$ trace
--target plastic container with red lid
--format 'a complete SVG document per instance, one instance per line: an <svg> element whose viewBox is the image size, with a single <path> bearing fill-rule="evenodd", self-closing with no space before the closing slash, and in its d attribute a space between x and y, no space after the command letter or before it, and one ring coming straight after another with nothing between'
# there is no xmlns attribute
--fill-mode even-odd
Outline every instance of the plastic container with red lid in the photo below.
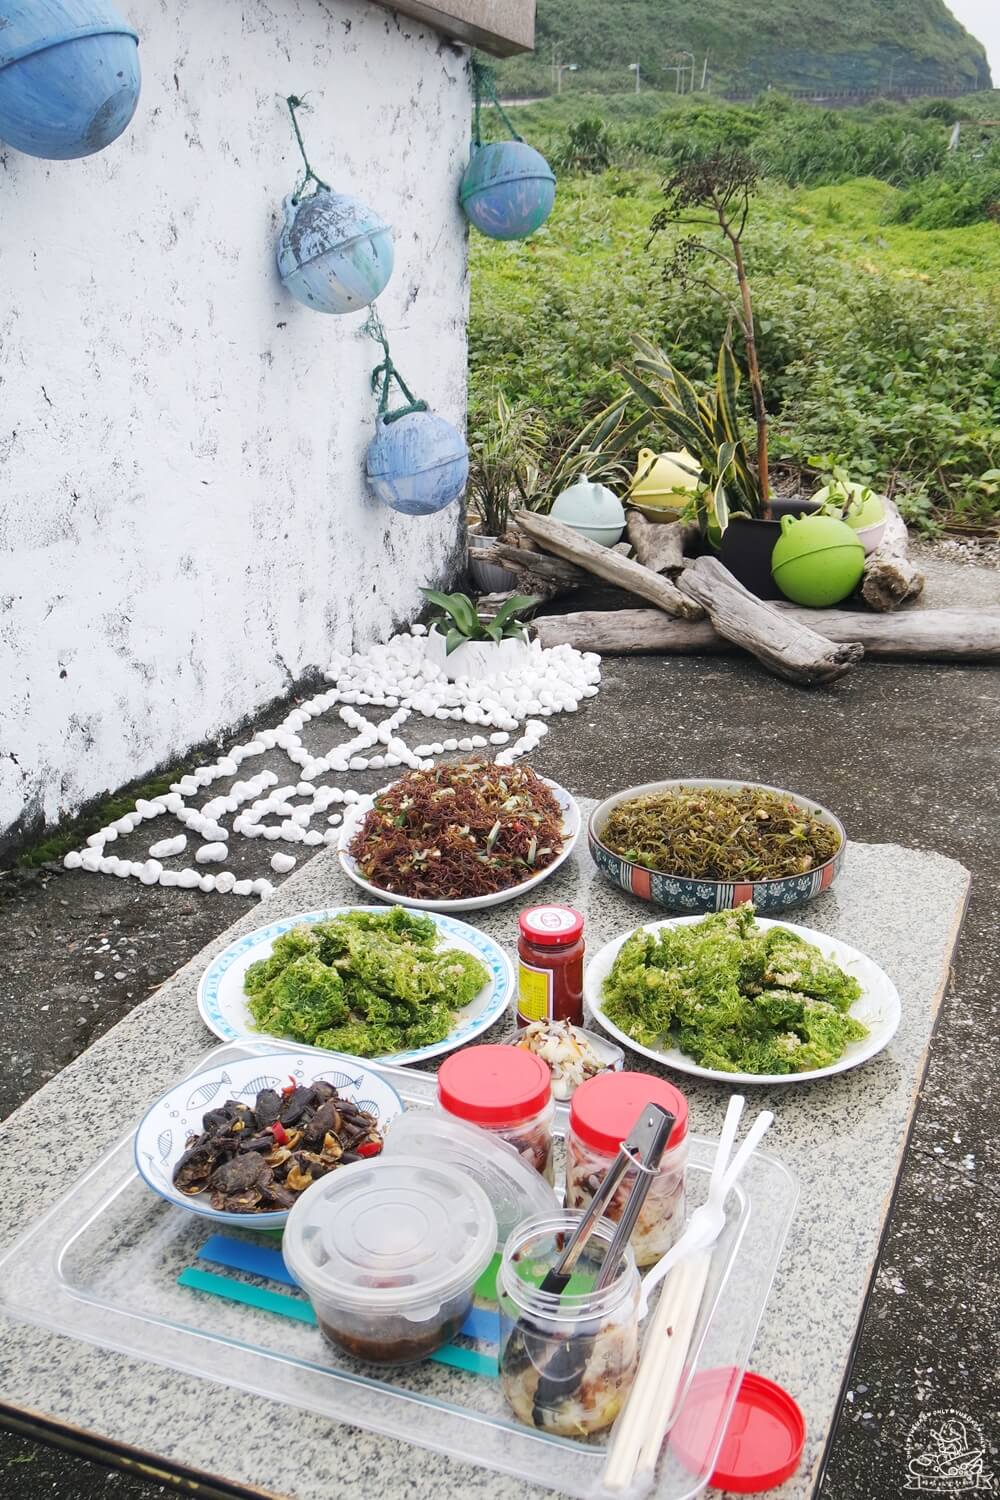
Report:
<svg viewBox="0 0 1000 1500"><path fill-rule="evenodd" d="M552 1122L555 1108L551 1093L551 1070L541 1058L524 1050L499 1044L484 1044L450 1054L438 1072L438 1103L443 1112L493 1132L511 1144L550 1184L554 1182Z"/></svg>
<svg viewBox="0 0 1000 1500"><path fill-rule="evenodd" d="M685 1175L688 1152L688 1108L686 1098L676 1087L659 1078L636 1072L603 1073L579 1085L572 1097L566 1143L566 1207L580 1212L589 1204L643 1109L650 1103L658 1103L676 1117L657 1175L649 1190L630 1242L640 1268L654 1264L672 1245L683 1229L685 1214ZM628 1171L605 1214L612 1219L618 1219L634 1183L634 1173Z"/></svg>

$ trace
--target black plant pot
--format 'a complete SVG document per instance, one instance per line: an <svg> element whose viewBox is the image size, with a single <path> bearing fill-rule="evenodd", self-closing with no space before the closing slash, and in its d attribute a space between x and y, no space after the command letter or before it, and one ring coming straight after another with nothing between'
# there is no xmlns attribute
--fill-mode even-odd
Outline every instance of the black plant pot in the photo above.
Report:
<svg viewBox="0 0 1000 1500"><path fill-rule="evenodd" d="M722 536L719 556L722 563L750 592L763 599L774 600L784 597L771 576L771 555L780 535L780 521L783 516L815 513L821 508L813 502L800 497L773 497L771 503L773 520L760 520L738 515L731 517Z"/></svg>

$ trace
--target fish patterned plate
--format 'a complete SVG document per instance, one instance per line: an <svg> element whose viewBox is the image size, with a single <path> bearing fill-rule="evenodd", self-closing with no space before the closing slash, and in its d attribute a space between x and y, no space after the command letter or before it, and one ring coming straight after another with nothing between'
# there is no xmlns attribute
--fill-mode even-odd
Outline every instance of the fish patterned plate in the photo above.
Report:
<svg viewBox="0 0 1000 1500"><path fill-rule="evenodd" d="M268 1087L279 1091L293 1081L299 1086L323 1079L336 1088L340 1096L375 1115L381 1130L405 1108L396 1090L357 1059L330 1054L328 1063L320 1063L302 1052L273 1052L219 1065L181 1081L150 1107L135 1135L135 1160L138 1171L149 1187L176 1206L228 1225L240 1224L253 1228L281 1226L287 1218L287 1210L245 1214L213 1209L206 1193L191 1197L173 1186L173 1170L190 1136L201 1132L203 1114L233 1098L252 1106L257 1094Z"/></svg>
<svg viewBox="0 0 1000 1500"><path fill-rule="evenodd" d="M200 980L197 997L199 1012L206 1025L223 1041L258 1037L243 989L244 976L251 963L269 956L275 939L293 927L327 920L354 910L386 915L385 906L336 908L292 915L237 939L213 959ZM485 985L468 1005L456 1013L454 1025L448 1036L438 1043L378 1058L381 1063L408 1064L443 1055L479 1036L502 1017L513 993L515 980L513 966L502 948L490 937L463 922L443 914L427 913L440 929L442 944L440 950L452 947L472 954L482 962L490 975Z"/></svg>
<svg viewBox="0 0 1000 1500"><path fill-rule="evenodd" d="M588 964L585 976L585 1001L588 1010L601 1027L624 1046L677 1072L732 1085L784 1085L801 1083L838 1074L860 1065L884 1049L893 1037L901 1020L900 998L894 985L881 967L856 948L828 934L804 927L758 917L756 925L759 932L779 925L818 948L822 954L859 981L863 992L850 1008L849 1014L868 1028L868 1036L859 1041L848 1043L840 1059L824 1068L788 1074L758 1074L719 1071L702 1066L675 1047L659 1049L638 1044L603 1014L601 992L619 951L632 932L623 934L598 951ZM705 919L701 916L690 916L643 924L643 930L655 932L663 928L690 925Z"/></svg>

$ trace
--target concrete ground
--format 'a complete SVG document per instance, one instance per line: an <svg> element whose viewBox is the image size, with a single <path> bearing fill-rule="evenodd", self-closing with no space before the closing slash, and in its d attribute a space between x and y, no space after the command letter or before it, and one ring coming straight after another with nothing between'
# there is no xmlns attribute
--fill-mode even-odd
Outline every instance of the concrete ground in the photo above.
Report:
<svg viewBox="0 0 1000 1500"><path fill-rule="evenodd" d="M987 1446L985 1462L1000 1490L1000 1381L995 1337L1000 1321L996 1250L1000 1228L1000 1161L991 1098L1000 1046L1000 946L992 890L1000 820L1000 672L997 668L864 663L833 689L805 691L779 681L747 659L608 659L601 692L575 715L556 717L532 764L581 795L597 797L642 781L686 774L762 779L807 793L838 811L855 839L932 848L962 861L974 875L972 901L933 1049L925 1088L821 1492L822 1500L897 1500L905 1483L908 1435L921 1414L951 1407L980 1426ZM247 908L241 898L137 887L134 882L56 870L8 875L0 884L6 949L0 1005L11 1061L0 1081L0 1110L6 1114ZM99 1465L0 1433L0 1498L84 1500L99 1494L150 1500L165 1493L159 1484L130 1474L109 1478ZM975 606L1000 603L1000 579L985 556L960 562L936 551L929 558L929 603ZM122 852L135 858L150 840L149 832L124 840ZM246 860L260 874L261 846L247 845Z"/></svg>

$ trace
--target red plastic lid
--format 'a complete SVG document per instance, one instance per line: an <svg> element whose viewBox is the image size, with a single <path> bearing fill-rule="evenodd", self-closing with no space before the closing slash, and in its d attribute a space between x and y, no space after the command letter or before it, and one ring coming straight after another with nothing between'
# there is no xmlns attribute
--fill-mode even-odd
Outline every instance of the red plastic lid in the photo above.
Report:
<svg viewBox="0 0 1000 1500"><path fill-rule="evenodd" d="M757 1493L781 1486L799 1467L807 1429L802 1412L791 1396L779 1385L753 1372L744 1375L709 1485L724 1492ZM737 1370L722 1368L705 1371L695 1377L671 1433L671 1447L679 1459L695 1474L703 1472L705 1460L716 1443L720 1406L737 1377Z"/></svg>
<svg viewBox="0 0 1000 1500"><path fill-rule="evenodd" d="M525 910L519 917L520 931L529 942L545 946L563 946L571 944L579 938L584 928L584 917L580 912L569 906L554 904L536 906Z"/></svg>
<svg viewBox="0 0 1000 1500"><path fill-rule="evenodd" d="M650 1103L657 1103L675 1115L675 1121L668 1143L668 1150L684 1141L688 1128L688 1106L685 1096L670 1083L642 1072L603 1072L579 1085L573 1094L570 1107L570 1127L582 1143L606 1155L614 1155L635 1124L642 1110Z"/></svg>
<svg viewBox="0 0 1000 1500"><path fill-rule="evenodd" d="M450 1054L438 1072L438 1100L442 1107L453 1115L479 1125L496 1126L519 1123L539 1113L549 1103L552 1079L551 1069L540 1057L523 1049L499 1044L487 1044L472 1047Z"/></svg>

